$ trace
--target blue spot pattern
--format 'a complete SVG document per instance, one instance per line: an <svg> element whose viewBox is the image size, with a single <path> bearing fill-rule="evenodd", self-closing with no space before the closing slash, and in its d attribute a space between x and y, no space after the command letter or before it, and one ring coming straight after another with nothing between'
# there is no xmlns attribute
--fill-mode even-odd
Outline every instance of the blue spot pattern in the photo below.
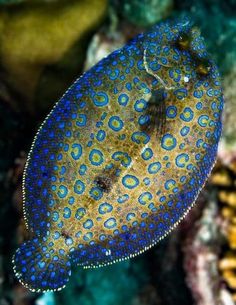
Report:
<svg viewBox="0 0 236 305"><path fill-rule="evenodd" d="M19 246L13 258L14 270L20 282L33 291L52 291L61 289L68 283L71 272L71 262L87 268L101 266L137 255L152 246L173 229L194 203L214 164L222 127L221 118L223 107L223 100L220 79L217 67L206 50L203 39L188 19L163 22L154 26L149 32L139 35L121 49L114 52L94 66L73 84L54 107L39 129L34 139L27 161L23 180L24 215L27 226L33 233L35 237ZM178 40L183 33L190 37L191 43L187 49L178 48ZM199 62L203 64L208 61L207 75L200 75L197 68ZM156 93L164 89L164 98L160 101Z"/></svg>

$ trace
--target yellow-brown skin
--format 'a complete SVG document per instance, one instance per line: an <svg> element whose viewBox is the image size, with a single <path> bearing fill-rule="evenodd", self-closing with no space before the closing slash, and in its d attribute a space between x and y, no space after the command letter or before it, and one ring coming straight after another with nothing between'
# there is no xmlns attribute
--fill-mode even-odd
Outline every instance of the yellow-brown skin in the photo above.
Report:
<svg viewBox="0 0 236 305"><path fill-rule="evenodd" d="M186 168L189 163L196 165L195 157L196 153L196 142L205 131L206 127L200 127L198 123L199 116L203 114L212 116L211 100L207 95L203 84L197 88L204 92L203 98L204 102L203 109L198 110L194 107L199 100L193 96L194 86L199 80L200 76L184 80L185 75L194 73L194 55L191 55L193 61L188 66L181 63L189 57L182 55L178 63L171 61L167 65L163 65L157 75L148 68L148 61L157 60L167 55L161 52L160 56L148 54L149 50L144 48L137 60L143 60L141 72L135 65L123 81L111 82L107 73L103 72L103 85L93 89L95 94L102 91L109 93L109 104L103 108L95 106L91 97L85 92L94 85L90 83L81 90L82 98L75 103L86 102L86 107L79 112L87 115L87 126L82 128L76 126L76 120L68 120L73 124L68 130L73 132L72 137L65 139L64 143L69 145L69 149L62 160L55 162L59 169L51 174L60 177L58 173L63 165L67 169L63 184L68 187L68 195L63 199L59 198L57 194L60 182L56 182L57 190L51 194L56 203L54 207L50 212L57 211L60 216L57 222L52 221L50 231L58 231L58 222L63 219L64 225L59 247L63 247L64 238L72 237L75 244L88 244L91 239L86 241L82 238L89 231L82 226L86 219L92 219L94 224L92 231L93 235L92 240L99 243L99 237L102 233L111 235L114 230L105 228L103 224L109 218L113 217L117 219L116 229L121 230L121 226L125 224L131 227L132 223L127 222L126 217L128 212L133 212L137 215L131 221L142 221L141 214L145 212L151 214L148 204L144 205L138 204L138 198L143 192L150 191L155 197L147 203L154 202L156 208L160 207L160 196L173 194L173 188L177 186L181 189L188 183L193 173ZM134 110L134 102L143 98L148 101L151 99L153 90L164 89L167 95L163 102L166 108L173 105L177 107L177 115L174 119L166 117L165 127L165 133L169 133L175 136L177 143L176 147L170 151L166 151L161 145L162 134L154 128L148 133L151 139L147 145L134 143L131 139L133 132L141 129L138 123L140 113ZM96 179L101 175L109 176L112 181L112 187L98 202L92 198L89 193L91 187L96 186ZM86 176L81 177L78 173L79 164L90 165L89 154L93 147L103 152L105 161L100 166L88 166ZM161 160L162 168L158 175L147 174L147 168L151 161L144 161L141 156L141 152L147 147L151 148L153 152L152 162ZM179 100L174 93L177 87L176 82L169 77L169 71L179 67L181 71L181 79L177 84L188 89L188 94L183 100ZM92 133L96 136L98 129L96 125L104 112L109 113L103 122L107 137L102 143L94 139L92 147L86 147ZM112 160L111 155L116 151L126 152L133 159L128 168L122 166L121 162ZM138 177L140 182L137 188L129 190L122 185L122 179L127 173ZM117 115L124 121L124 126L121 131L115 132L107 127L110 116ZM129 96L129 101L126 107L120 106L117 101L117 94L112 93L115 86L119 91ZM71 208L73 213L69 219L63 218L63 210L68 204L69 196L74 196L76 203ZM194 119L187 123L178 117L188 105L194 112ZM109 213L100 216L98 221L98 207L103 202L110 202L113 206L113 210ZM176 156L181 153L189 154L189 160L183 168L177 168L175 162ZM179 182L167 191L164 187L164 183L171 178L177 181L183 174L188 177L185 183ZM75 194L73 187L78 178L86 184L85 192L81 195ZM75 143L80 143L83 148L83 153L79 160L74 160L71 153L76 151L71 147ZM114 177L114 169L105 170L105 165L112 163L121 171L120 177ZM130 199L121 205L117 203L117 194L129 194ZM134 76L139 77L139 81L130 92L124 87L127 82L132 83ZM81 214L82 219L78 221L75 217L76 211L80 207L84 207L87 211L86 215ZM123 55L129 56L127 51L123 50L117 57L117 64L116 68L122 71L122 62L118 58ZM185 137L180 136L180 130L185 126L190 127L189 135ZM152 182L150 186L146 186L142 180L146 177L150 178ZM200 155L204 156L205 148L201 145L197 151ZM164 84L160 81L155 85L151 85L154 78L164 80ZM148 94L141 86L142 82L151 90ZM215 126L209 127L210 119L207 123L207 129L213 133ZM211 145L212 138L203 138L205 143ZM172 48L168 56L173 56L176 51ZM163 46L171 44L163 38ZM123 133L127 136L125 140L119 139ZM181 150L177 147L182 143L186 145ZM75 234L80 231L82 236L76 238ZM166 155L170 156L168 161L162 160ZM155 195L158 190L162 191L160 195ZM197 35L198 33L193 32L188 35ZM102 76L94 74L95 79ZM170 162L170 167L166 168L167 162ZM211 87L213 82L209 79ZM166 211L170 209L165 205ZM185 70L190 67L190 72ZM204 66L198 69L203 70Z"/></svg>
<svg viewBox="0 0 236 305"><path fill-rule="evenodd" d="M132 42L103 60L77 80L56 105L41 127L35 138L28 160L25 172L24 192L26 221L29 227L40 240L35 242L39 251L46 246L56 252L65 251L59 258L63 262L63 255L68 255L75 262L84 266L99 266L136 255L150 247L170 232L185 215L194 203L209 174L214 163L221 127L222 96L217 68L212 61L208 59L202 39L196 29L191 28L188 22L170 25L166 23L156 27L154 31L139 36ZM21 282L27 282L18 266L21 260L17 256L16 273ZM86 173L81 173L81 168L84 164L88 167ZM16 254L24 256L24 246ZM120 202L120 196L128 196L127 200ZM39 276L44 276L44 267L39 272ZM49 265L52 258L44 257ZM184 43L182 38L187 36L189 40ZM105 132L106 136L101 138L101 132ZM35 283L26 284L32 288ZM39 203L31 202L32 198Z"/></svg>

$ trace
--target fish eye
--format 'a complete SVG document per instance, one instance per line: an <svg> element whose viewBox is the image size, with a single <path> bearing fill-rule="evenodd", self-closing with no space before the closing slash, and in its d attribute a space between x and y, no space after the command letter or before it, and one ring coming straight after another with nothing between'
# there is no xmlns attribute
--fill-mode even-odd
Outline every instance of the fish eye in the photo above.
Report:
<svg viewBox="0 0 236 305"><path fill-rule="evenodd" d="M191 35L190 35L186 33L181 33L177 41L176 40L176 45L179 49L184 50L188 50L190 48L191 40Z"/></svg>
<svg viewBox="0 0 236 305"><path fill-rule="evenodd" d="M210 71L211 67L211 66L208 60L206 59L200 59L202 60L198 60L196 64L196 72L198 76L203 77L208 75Z"/></svg>

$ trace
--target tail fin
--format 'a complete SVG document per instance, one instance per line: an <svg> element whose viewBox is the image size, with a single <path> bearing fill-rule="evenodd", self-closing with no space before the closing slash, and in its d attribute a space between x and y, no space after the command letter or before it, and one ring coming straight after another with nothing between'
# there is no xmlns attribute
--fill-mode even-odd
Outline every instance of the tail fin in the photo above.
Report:
<svg viewBox="0 0 236 305"><path fill-rule="evenodd" d="M66 283L68 282L71 274L71 265L69 259L69 257L65 251L61 249L55 249L52 242L47 243L41 242L37 237L22 244L17 250L13 257L14 271L16 276L23 285L29 289L33 291L51 291L60 290L65 287Z"/></svg>

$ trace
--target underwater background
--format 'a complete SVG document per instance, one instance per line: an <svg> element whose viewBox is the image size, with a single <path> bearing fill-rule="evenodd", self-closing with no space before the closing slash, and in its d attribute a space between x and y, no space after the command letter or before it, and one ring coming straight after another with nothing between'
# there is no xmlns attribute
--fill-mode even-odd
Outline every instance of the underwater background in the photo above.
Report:
<svg viewBox="0 0 236 305"><path fill-rule="evenodd" d="M6 0L0 0L0 305L26 305L30 304L43 305L177 305L230 305L236 303L236 0L202 0L195 1L179 0ZM35 293L29 291L18 282L13 273L11 259L15 249L28 236L22 216L22 175L25 162L33 137L39 126L54 104L73 81L102 58L123 45L138 33L158 22L174 16L187 16L194 21L204 37L209 51L217 63L221 72L225 99L224 126L215 168L197 203L182 223L166 238L150 250L139 256L128 261L97 269L88 269L74 268L71 279L66 288L59 292Z"/></svg>

